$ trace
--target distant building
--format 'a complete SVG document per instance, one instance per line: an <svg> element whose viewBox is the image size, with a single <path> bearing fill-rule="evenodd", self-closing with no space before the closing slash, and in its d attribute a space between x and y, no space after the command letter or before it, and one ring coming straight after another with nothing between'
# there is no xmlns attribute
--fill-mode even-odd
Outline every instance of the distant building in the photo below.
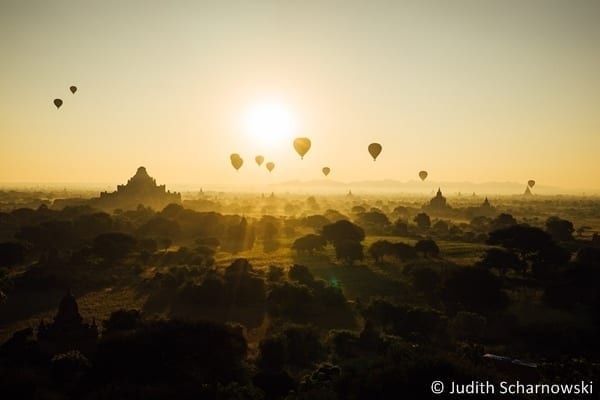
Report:
<svg viewBox="0 0 600 400"><path fill-rule="evenodd" d="M145 167L141 166L133 177L128 180L127 184L117 186L117 191L111 193L105 192L100 193L100 197L91 200L91 206L104 209L134 209L141 204L159 210L172 203L181 204L181 193L166 191L165 185L157 185L156 180L148 175Z"/></svg>
<svg viewBox="0 0 600 400"><path fill-rule="evenodd" d="M422 207L425 211L430 212L443 212L448 211L452 208L447 204L446 198L443 195L439 187L436 195L430 200L428 204L427 204Z"/></svg>
<svg viewBox="0 0 600 400"><path fill-rule="evenodd" d="M47 324L42 320L39 325L38 329L37 338L41 349L45 352L52 355L66 352L72 350L78 350L84 354L89 354L94 351L98 336L98 328L94 320L91 324L84 323L78 309L78 304L69 290L60 302L58 311L53 322Z"/></svg>
<svg viewBox="0 0 600 400"><path fill-rule="evenodd" d="M527 195L532 195L532 193L528 185L525 190L524 195L529 196Z"/></svg>
<svg viewBox="0 0 600 400"><path fill-rule="evenodd" d="M491 204L486 196L485 199L481 205L477 207L468 207L465 211L465 215L470 218L481 216L492 217L497 213L495 207L491 205Z"/></svg>

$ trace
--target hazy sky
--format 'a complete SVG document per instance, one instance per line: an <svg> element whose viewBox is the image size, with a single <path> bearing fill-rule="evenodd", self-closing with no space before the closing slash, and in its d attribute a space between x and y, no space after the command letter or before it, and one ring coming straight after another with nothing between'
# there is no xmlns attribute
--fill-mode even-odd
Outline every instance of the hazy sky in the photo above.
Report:
<svg viewBox="0 0 600 400"><path fill-rule="evenodd" d="M427 169L432 180L463 181L526 181L532 177L540 184L572 188L600 188L600 1L357 1L168 1L0 0L0 182L124 182L142 164L161 183L238 183L320 179L322 166L331 166L330 180L386 179L413 180L420 169ZM291 136L310 136L314 145L302 162L294 151L289 138L275 138L270 144L258 139L246 125L248 111L267 101L286 109L295 123ZM277 164L272 174L257 166L252 159L259 153ZM372 161L365 148L375 140L385 147L377 162ZM238 152L246 162L238 173L229 165L229 153ZM59 111L51 103L56 96L65 100ZM68 90L70 84L80 88L74 96Z"/></svg>

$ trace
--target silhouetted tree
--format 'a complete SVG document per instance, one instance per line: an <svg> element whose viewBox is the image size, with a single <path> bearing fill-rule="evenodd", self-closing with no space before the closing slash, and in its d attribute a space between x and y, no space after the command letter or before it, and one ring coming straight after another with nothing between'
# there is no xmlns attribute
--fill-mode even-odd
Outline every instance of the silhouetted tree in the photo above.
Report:
<svg viewBox="0 0 600 400"><path fill-rule="evenodd" d="M538 264L538 271L540 265L560 265L568 261L569 255L565 250L556 245L548 233L538 228L525 225L514 225L509 227L490 232L488 242L488 244L499 245L518 254L526 267L529 264Z"/></svg>
<svg viewBox="0 0 600 400"><path fill-rule="evenodd" d="M427 294L433 294L438 288L441 282L440 276L437 272L430 268L414 268L411 272L412 282L414 287L418 290Z"/></svg>
<svg viewBox="0 0 600 400"><path fill-rule="evenodd" d="M309 234L296 239L293 244L291 248L299 252L307 252L311 253L315 251L319 251L323 249L326 244L326 240L321 235Z"/></svg>
<svg viewBox="0 0 600 400"><path fill-rule="evenodd" d="M489 218L485 216L478 216L474 218L470 221L470 225L475 231L480 232L488 232L490 228L492 225L492 219Z"/></svg>
<svg viewBox="0 0 600 400"><path fill-rule="evenodd" d="M525 266L522 260L513 252L496 248L491 248L486 251L485 255L478 264L486 268L495 268L504 276L507 270L511 269L523 272Z"/></svg>
<svg viewBox="0 0 600 400"><path fill-rule="evenodd" d="M408 236L409 232L408 228L408 224L403 220L402 219L398 219L394 224L394 226L393 231L395 235L402 236Z"/></svg>
<svg viewBox="0 0 600 400"><path fill-rule="evenodd" d="M244 374L243 363L247 354L247 344L241 329L211 322L158 321L145 324L144 329L138 329L127 335L111 335L100 342L94 362L95 372L102 378L111 382L124 381L130 384L151 385L157 382L172 383L171 393L176 390L177 382L192 382L196 385L222 383L240 381Z"/></svg>
<svg viewBox="0 0 600 400"><path fill-rule="evenodd" d="M288 276L290 280L293 280L305 285L310 286L314 283L314 277L307 267L302 265L295 264L288 270Z"/></svg>
<svg viewBox="0 0 600 400"><path fill-rule="evenodd" d="M568 241L573 240L573 236L574 228L572 222L560 218L555 216L547 218L545 225L547 230L555 241Z"/></svg>
<svg viewBox="0 0 600 400"><path fill-rule="evenodd" d="M449 278L445 281L442 291L442 296L447 305L453 309L473 311L480 313L487 313L504 309L509 303L507 295L502 290L502 284L499 278L485 269L476 267L469 268L461 268L453 272Z"/></svg>
<svg viewBox="0 0 600 400"><path fill-rule="evenodd" d="M501 213L495 218L491 221L490 230L497 230L507 228L516 225L517 223L516 219L510 214L505 213Z"/></svg>
<svg viewBox="0 0 600 400"><path fill-rule="evenodd" d="M130 309L129 310L121 309L111 313L109 319L103 321L103 327L104 329L103 336L110 335L122 332L133 331L140 327L142 322L140 310Z"/></svg>
<svg viewBox="0 0 600 400"><path fill-rule="evenodd" d="M429 229L431 225L431 221L429 215L425 213L419 213L413 219L420 231L425 231Z"/></svg>
<svg viewBox="0 0 600 400"><path fill-rule="evenodd" d="M339 259L344 260L350 264L351 264L355 261L363 260L364 257L363 252L363 247L361 243L356 241L348 240L344 240L335 243L336 258Z"/></svg>
<svg viewBox="0 0 600 400"><path fill-rule="evenodd" d="M383 213L378 211L370 211L368 212L364 212L357 215L356 220L357 224L369 231L376 233L380 233L384 231L390 224L388 217Z"/></svg>
<svg viewBox="0 0 600 400"><path fill-rule="evenodd" d="M112 233L106 233L98 235L94 240L93 247L94 252L104 259L107 262L115 262L127 256L134 248L136 244L136 240L131 236L123 233L114 232Z"/></svg>
<svg viewBox="0 0 600 400"><path fill-rule="evenodd" d="M577 251L575 258L575 262L583 266L594 268L600 268L600 248L592 247L583 247Z"/></svg>
<svg viewBox="0 0 600 400"><path fill-rule="evenodd" d="M348 241L361 242L365 237L364 229L346 220L341 220L334 223L323 226L322 235L328 242L333 242L334 244L337 242Z"/></svg>
<svg viewBox="0 0 600 400"><path fill-rule="evenodd" d="M440 250L438 246L434 240L430 239L424 239L418 241L415 245L415 249L418 253L422 253L426 257L438 257Z"/></svg>
<svg viewBox="0 0 600 400"><path fill-rule="evenodd" d="M417 250L413 247L405 243L400 242L392 244L392 250L394 255L401 260L404 261L412 260L418 258Z"/></svg>
<svg viewBox="0 0 600 400"><path fill-rule="evenodd" d="M368 251L370 255L374 258L376 262L382 262L384 256L388 255L392 255L394 253L393 248L393 244L386 240L379 240L371 244Z"/></svg>
<svg viewBox="0 0 600 400"><path fill-rule="evenodd" d="M19 243L9 242L0 243L0 267L11 267L20 264L24 262L25 252L25 247Z"/></svg>
<svg viewBox="0 0 600 400"><path fill-rule="evenodd" d="M180 236L181 230L178 222L161 217L156 217L151 219L145 223L138 229L138 233L143 236L150 237L165 237L176 238Z"/></svg>
<svg viewBox="0 0 600 400"><path fill-rule="evenodd" d="M443 220L438 220L438 221L434 223L432 227L436 234L441 235L446 235L448 234L449 226L447 222Z"/></svg>
<svg viewBox="0 0 600 400"><path fill-rule="evenodd" d="M479 314L463 311L459 311L454 317L450 323L450 329L454 336L459 339L478 340L484 337L487 323L487 319Z"/></svg>
<svg viewBox="0 0 600 400"><path fill-rule="evenodd" d="M331 222L331 221L322 215L310 215L302 219L302 225L315 229L315 230L320 229L325 225L332 223Z"/></svg>

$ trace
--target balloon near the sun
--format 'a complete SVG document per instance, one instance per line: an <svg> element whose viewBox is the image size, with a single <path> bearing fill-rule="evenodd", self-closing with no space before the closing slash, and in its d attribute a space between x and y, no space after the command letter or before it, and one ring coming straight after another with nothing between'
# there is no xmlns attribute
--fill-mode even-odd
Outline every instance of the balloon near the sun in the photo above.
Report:
<svg viewBox="0 0 600 400"><path fill-rule="evenodd" d="M244 128L250 137L251 141L260 149L278 147L287 142L295 129L295 120L291 112L283 103L277 102L264 102L255 104L248 109L245 115L244 122Z"/></svg>

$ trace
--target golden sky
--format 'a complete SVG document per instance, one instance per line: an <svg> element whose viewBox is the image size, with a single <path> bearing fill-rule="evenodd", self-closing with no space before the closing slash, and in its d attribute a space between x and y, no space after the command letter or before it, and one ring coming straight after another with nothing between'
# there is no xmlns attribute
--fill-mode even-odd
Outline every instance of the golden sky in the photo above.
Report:
<svg viewBox="0 0 600 400"><path fill-rule="evenodd" d="M415 180L420 169L429 171L429 178L438 181L526 181L532 177L541 185L600 190L600 2L596 1L346 1L68 1L0 0L0 182L124 182L142 164L162 184L260 183L320 179L323 165L332 168L328 179L347 181L374 179ZM285 137L262 140L248 125L248 113L266 103L285 109L293 121ZM293 136L310 136L313 146L302 162L291 146ZM271 175L252 161L258 153L277 164ZM381 142L384 150L375 163L366 151L370 142ZM237 173L231 166L228 155L239 152L245 163ZM65 102L58 111L51 102L58 96ZM73 96L67 88L76 84L80 90Z"/></svg>

